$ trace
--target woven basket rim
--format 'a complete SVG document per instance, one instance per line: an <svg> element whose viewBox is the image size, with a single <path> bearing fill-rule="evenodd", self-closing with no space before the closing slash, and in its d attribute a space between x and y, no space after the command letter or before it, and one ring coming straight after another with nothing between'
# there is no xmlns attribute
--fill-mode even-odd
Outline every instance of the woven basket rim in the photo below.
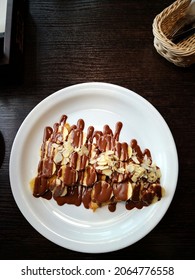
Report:
<svg viewBox="0 0 195 280"><path fill-rule="evenodd" d="M167 37L163 32L161 28L161 26L164 20L168 17L182 5L187 4L185 3L190 3L190 0L177 0L166 8L159 14L156 16L154 20L152 25L153 29L153 33L156 38L162 43L163 43L164 47L165 47L176 54L174 55L187 56L195 54L195 44L188 47L179 46L176 44L175 44L169 39Z"/></svg>

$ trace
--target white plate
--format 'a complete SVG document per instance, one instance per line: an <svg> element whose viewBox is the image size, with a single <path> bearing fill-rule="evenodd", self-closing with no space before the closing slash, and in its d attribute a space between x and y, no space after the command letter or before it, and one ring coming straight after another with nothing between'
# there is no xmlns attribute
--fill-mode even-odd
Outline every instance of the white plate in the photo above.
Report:
<svg viewBox="0 0 195 280"><path fill-rule="evenodd" d="M49 96L40 103L31 111L22 124L14 140L10 158L10 178L12 191L17 205L25 217L34 228L44 236L55 243L69 249L82 252L96 253L113 251L130 245L142 238L154 228L165 214L171 202L176 188L178 173L178 159L175 144L171 133L165 121L154 107L142 97L135 93L119 86L103 83L84 83L65 88ZM53 124L59 120L62 114L68 115L68 122L73 125L80 118L85 119L86 127L92 125L101 130L105 124L109 124L113 129L117 121L123 121L123 128L119 140L129 142L132 138L136 138L142 149L149 148L152 154L153 159L161 169L162 173L161 184L166 188L166 196L160 202L140 210L135 209L128 211L122 203L117 205L117 210L112 214L106 207L98 209L95 213L86 209L82 206L78 207L71 205L58 206L54 200L48 200L34 198L29 186L29 181L36 175L37 165L39 161L39 148L41 144L44 127Z"/></svg>

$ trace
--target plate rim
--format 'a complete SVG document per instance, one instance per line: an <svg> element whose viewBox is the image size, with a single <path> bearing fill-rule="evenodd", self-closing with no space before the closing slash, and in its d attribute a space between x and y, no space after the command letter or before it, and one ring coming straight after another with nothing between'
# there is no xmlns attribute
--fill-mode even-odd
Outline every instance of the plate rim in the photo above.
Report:
<svg viewBox="0 0 195 280"><path fill-rule="evenodd" d="M29 113L25 118L21 124L16 134L13 142L11 151L10 155L9 170L10 183L13 196L18 207L21 212L25 218L31 225L34 229L40 233L44 237L58 245L71 250L79 252L92 253L102 253L114 251L124 248L133 244L141 239L149 233L153 229L154 229L161 220L167 211L171 203L175 193L177 185L179 169L178 155L176 146L175 141L172 134L170 129L167 123L163 117L155 107L146 99L140 95L131 90L118 85L108 83L100 82L88 82L86 83L80 83L63 88L59 90L48 96L38 103ZM132 243L128 244L123 244L123 246L116 244L115 249L109 248L102 250L102 248L97 249L94 251L93 245L90 251L88 247L83 247L79 250L70 244L70 246L64 245L60 243L62 242L57 242L50 236L43 234L40 228L32 224L26 216L25 210L19 203L17 195L16 190L13 185L13 177L12 179L14 161L13 154L14 154L15 144L18 140L19 135L23 128L23 127L37 110L42 107L44 103L49 101L56 97L60 99L60 95L66 92L65 99L68 95L70 96L72 91L79 89L86 88L93 88L102 87L106 89L112 89L110 90L120 91L117 93L121 94L121 90L127 97L131 93L137 98L151 108L159 117L164 125L165 125L170 137L171 137L173 148L174 146L174 153L176 157L176 178L174 190L172 193L172 196L164 211L162 211L161 215L157 222L154 226L152 225L145 234Z"/></svg>

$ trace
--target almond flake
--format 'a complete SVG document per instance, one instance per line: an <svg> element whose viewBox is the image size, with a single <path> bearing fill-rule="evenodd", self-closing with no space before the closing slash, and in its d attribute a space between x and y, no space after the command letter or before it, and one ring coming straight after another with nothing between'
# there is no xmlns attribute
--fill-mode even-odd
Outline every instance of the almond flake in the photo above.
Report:
<svg viewBox="0 0 195 280"><path fill-rule="evenodd" d="M114 151L110 150L108 150L105 152L106 153L104 154L109 156L110 155L114 155Z"/></svg>
<svg viewBox="0 0 195 280"><path fill-rule="evenodd" d="M157 179L157 174L156 176L155 172L150 172L148 175L148 181L151 182L155 182Z"/></svg>
<svg viewBox="0 0 195 280"><path fill-rule="evenodd" d="M127 165L127 168L126 168L129 173L133 173L135 169L135 165L132 163L131 163Z"/></svg>
<svg viewBox="0 0 195 280"><path fill-rule="evenodd" d="M89 151L86 146L83 145L80 150L79 153L80 155L84 155L88 156L89 152Z"/></svg>
<svg viewBox="0 0 195 280"><path fill-rule="evenodd" d="M128 146L128 155L130 159L132 155L132 147L130 146Z"/></svg>
<svg viewBox="0 0 195 280"><path fill-rule="evenodd" d="M63 158L62 154L59 152L54 156L54 162L57 164L61 162Z"/></svg>
<svg viewBox="0 0 195 280"><path fill-rule="evenodd" d="M129 181L128 185L127 198L127 200L131 198L132 197L133 191L132 185Z"/></svg>
<svg viewBox="0 0 195 280"><path fill-rule="evenodd" d="M121 167L122 168L118 168L117 171L119 173L124 174L125 172L125 168Z"/></svg>
<svg viewBox="0 0 195 280"><path fill-rule="evenodd" d="M102 170L102 173L107 176L110 177L112 173L112 170L110 169L106 169Z"/></svg>
<svg viewBox="0 0 195 280"><path fill-rule="evenodd" d="M68 135L68 133L69 133L67 128L64 126L63 133L63 135L64 141Z"/></svg>
<svg viewBox="0 0 195 280"><path fill-rule="evenodd" d="M107 165L103 166L103 165L99 166L96 166L95 169L98 170L102 170L109 169L109 166Z"/></svg>
<svg viewBox="0 0 195 280"><path fill-rule="evenodd" d="M139 164L140 163L135 155L133 157L132 155L132 159L135 163Z"/></svg>

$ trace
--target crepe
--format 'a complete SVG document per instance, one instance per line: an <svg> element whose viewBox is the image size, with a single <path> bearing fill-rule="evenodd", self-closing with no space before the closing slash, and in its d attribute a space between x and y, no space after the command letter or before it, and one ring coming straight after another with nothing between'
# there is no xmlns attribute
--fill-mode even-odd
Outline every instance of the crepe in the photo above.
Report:
<svg viewBox="0 0 195 280"><path fill-rule="evenodd" d="M142 151L136 139L132 139L129 143L119 141L120 133L123 126L122 122L116 122L114 133L107 123L101 131L97 131L93 126L89 126L85 132L85 123L83 119L79 119L76 125L70 125L67 121L67 116L63 115L58 123L54 123L53 127L45 127L42 145L40 151L40 159L37 170L37 175L31 182L34 197L42 197L48 199L54 198L59 205L70 204L78 206L83 204L85 208L95 210L103 206L108 205L108 209L113 212L116 208L117 203L125 203L126 209L129 210L135 207L140 209L144 206L148 206L153 203L158 201L162 198L163 189L160 184L161 172L159 167L152 161L152 157L149 148Z"/></svg>

